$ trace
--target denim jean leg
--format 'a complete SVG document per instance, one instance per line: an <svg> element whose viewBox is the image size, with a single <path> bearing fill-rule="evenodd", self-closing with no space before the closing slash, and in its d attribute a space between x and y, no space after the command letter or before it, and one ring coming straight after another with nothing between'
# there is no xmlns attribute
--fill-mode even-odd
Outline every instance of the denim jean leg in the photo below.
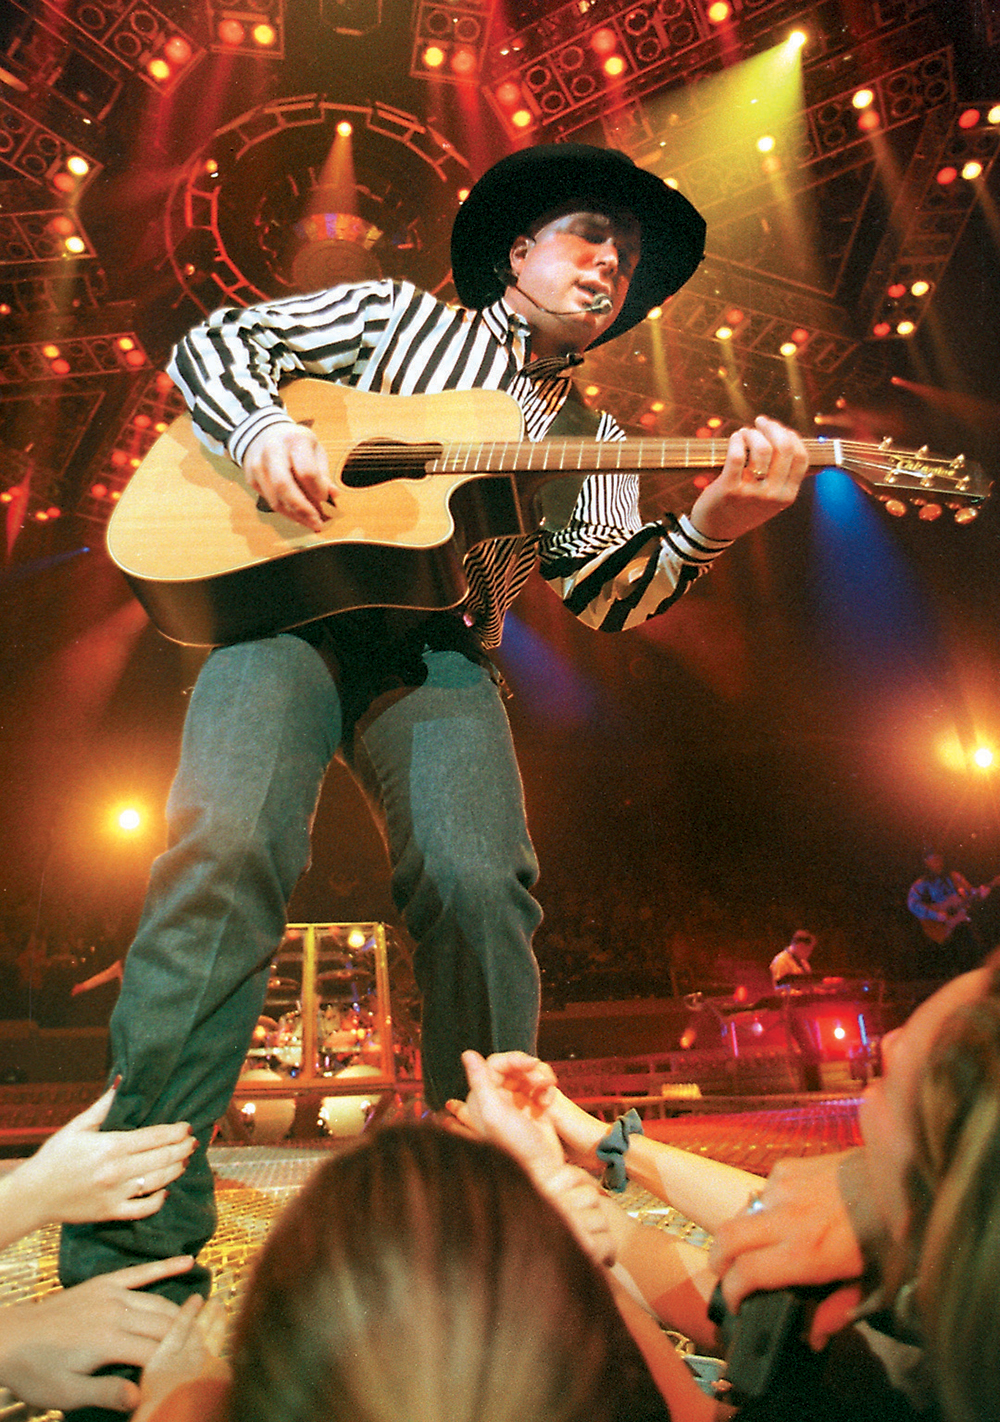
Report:
<svg viewBox="0 0 1000 1422"><path fill-rule="evenodd" d="M140 927L126 961L122 990L111 1023L112 1071L122 1079L104 1129L128 1129L164 1121L189 1120L200 1144L183 1175L172 1184L165 1206L148 1220L65 1227L61 1244L60 1275L65 1284L148 1259L195 1251L211 1236L215 1222L212 1180L205 1154L212 1129L231 1098L264 999L271 959L284 932L287 900L309 857L309 837L320 785L340 738L340 700L324 663L312 647L292 635L219 649L208 657L191 697L178 772L168 804L169 847L154 865Z"/></svg>
<svg viewBox="0 0 1000 1422"><path fill-rule="evenodd" d="M530 941L542 915L530 891L539 873L525 818L523 793L506 714L499 693L486 670L457 653L426 651L427 682L395 700L365 728L355 749L354 769L381 813L393 869L393 894L416 944L415 971L423 999L421 1043L425 1099L435 1109L451 1096L465 1096L467 1087L459 1053L469 1047L482 1051L535 1050L540 984Z"/></svg>

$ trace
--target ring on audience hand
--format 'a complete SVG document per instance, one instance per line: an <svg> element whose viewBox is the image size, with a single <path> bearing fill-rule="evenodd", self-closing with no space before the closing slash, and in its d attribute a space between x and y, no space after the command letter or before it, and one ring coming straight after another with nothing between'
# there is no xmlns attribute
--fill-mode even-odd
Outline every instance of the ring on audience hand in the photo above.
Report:
<svg viewBox="0 0 1000 1422"><path fill-rule="evenodd" d="M136 1181L137 1191L140 1195L145 1193L146 1189L145 1176L139 1176Z"/></svg>
<svg viewBox="0 0 1000 1422"><path fill-rule="evenodd" d="M755 471L754 477L756 482L762 482L766 481L768 474L767 469Z"/></svg>
<svg viewBox="0 0 1000 1422"><path fill-rule="evenodd" d="M755 1191L750 1194L746 1208L747 1214L755 1214L761 1211L765 1208L760 1191Z"/></svg>

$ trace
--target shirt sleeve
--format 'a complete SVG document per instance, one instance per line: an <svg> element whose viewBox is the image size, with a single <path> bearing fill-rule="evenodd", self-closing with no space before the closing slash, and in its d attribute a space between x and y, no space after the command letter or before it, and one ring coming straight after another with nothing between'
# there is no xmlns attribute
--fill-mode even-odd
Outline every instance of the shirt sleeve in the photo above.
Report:
<svg viewBox="0 0 1000 1422"><path fill-rule="evenodd" d="M938 917L939 911L931 901L927 895L925 880L919 879L912 884L908 892L907 901L908 910L916 917L922 919L933 919Z"/></svg>
<svg viewBox="0 0 1000 1422"><path fill-rule="evenodd" d="M542 534L539 546L541 575L583 623L607 632L634 628L669 607L705 572L731 541L711 539L701 534L686 515L665 514L660 522L642 524L639 513L639 480L635 474L594 475L585 479L572 514L565 526ZM624 433L609 416L602 417L598 439L624 439Z"/></svg>
<svg viewBox="0 0 1000 1422"><path fill-rule="evenodd" d="M180 340L166 369L186 399L198 435L215 454L227 453L239 465L252 438L274 424L294 424L280 402L280 381L293 375L340 375L348 380L366 364L372 349L385 330L402 287L388 280L342 286L253 307L220 309Z"/></svg>

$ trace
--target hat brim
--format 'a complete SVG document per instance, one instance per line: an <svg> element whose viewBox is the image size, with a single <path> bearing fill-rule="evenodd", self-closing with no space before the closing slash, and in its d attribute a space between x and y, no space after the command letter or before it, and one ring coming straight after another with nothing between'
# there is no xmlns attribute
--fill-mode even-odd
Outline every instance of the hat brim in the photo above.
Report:
<svg viewBox="0 0 1000 1422"><path fill-rule="evenodd" d="M613 323L591 345L596 346L628 331L689 279L704 256L706 221L683 195L619 151L578 144L552 144L523 149L500 160L479 179L458 212L453 228L451 247L453 281L463 305L481 309L501 297L508 283L503 276L514 240L547 213L577 202L581 211L627 210L640 222L641 253L624 305Z"/></svg>

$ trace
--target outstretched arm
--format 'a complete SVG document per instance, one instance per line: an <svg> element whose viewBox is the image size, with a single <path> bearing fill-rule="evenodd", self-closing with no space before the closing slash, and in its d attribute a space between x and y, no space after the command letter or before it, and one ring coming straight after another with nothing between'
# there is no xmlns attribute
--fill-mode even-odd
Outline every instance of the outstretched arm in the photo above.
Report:
<svg viewBox="0 0 1000 1422"><path fill-rule="evenodd" d="M137 1405L140 1393L135 1384L117 1376L92 1377L94 1371L112 1363L145 1367L179 1311L177 1305L154 1293L141 1292L151 1284L191 1269L192 1256L180 1256L98 1276L70 1289L54 1292L36 1301L6 1306L0 1314L0 1381L23 1402L37 1408L66 1410L92 1406L127 1412Z"/></svg>
<svg viewBox="0 0 1000 1422"><path fill-rule="evenodd" d="M555 1132L534 1100L534 1086L521 1090L521 1078L497 1069L495 1056L486 1060L472 1050L461 1055L471 1090L465 1102L449 1101L449 1109L466 1128L510 1152L528 1172L538 1189L558 1208L584 1248L598 1263L610 1264L615 1256L605 1203L592 1178L584 1170L567 1163Z"/></svg>
<svg viewBox="0 0 1000 1422"><path fill-rule="evenodd" d="M113 1087L44 1143L37 1152L0 1180L0 1248L48 1223L89 1222L110 1219L138 1219L159 1210L166 1196L165 1187L180 1175L196 1143L187 1122L158 1125L130 1131L99 1131L115 1096Z"/></svg>
<svg viewBox="0 0 1000 1422"><path fill-rule="evenodd" d="M637 1134L630 1137L626 1165L630 1179L676 1208L681 1214L712 1234L720 1224L746 1207L749 1196L763 1184L762 1177ZM488 1059L495 1070L511 1082L511 1089L531 1098L537 1113L549 1122L572 1160L595 1172L602 1168L595 1151L609 1126L567 1098L558 1088L553 1071L545 1064L520 1052L496 1055Z"/></svg>

